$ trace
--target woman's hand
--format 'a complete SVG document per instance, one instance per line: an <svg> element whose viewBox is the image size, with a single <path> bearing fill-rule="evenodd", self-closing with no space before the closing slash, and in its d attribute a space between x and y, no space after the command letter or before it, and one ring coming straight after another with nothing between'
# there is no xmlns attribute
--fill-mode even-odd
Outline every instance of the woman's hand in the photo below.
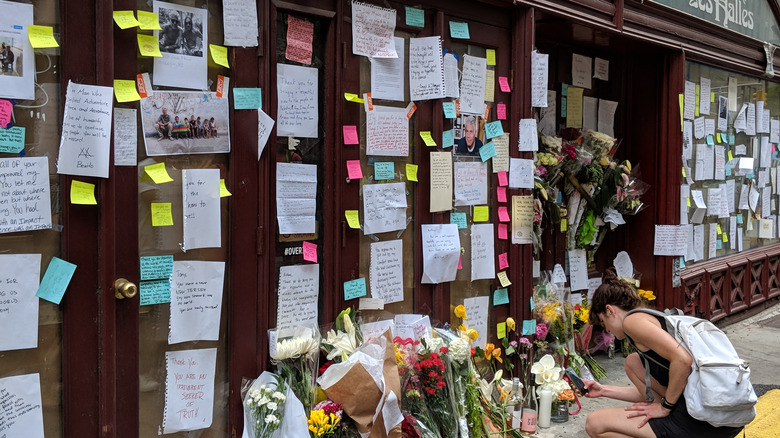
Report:
<svg viewBox="0 0 780 438"><path fill-rule="evenodd" d="M627 418L642 416L646 417L640 421L638 428L642 427L652 418L662 418L668 416L671 411L662 407L660 403L648 402L638 402L624 409L629 412Z"/></svg>
<svg viewBox="0 0 780 438"><path fill-rule="evenodd" d="M585 397L590 398L595 398L599 397L604 396L604 388L601 384L596 381L592 380L583 380L583 384L587 390Z"/></svg>

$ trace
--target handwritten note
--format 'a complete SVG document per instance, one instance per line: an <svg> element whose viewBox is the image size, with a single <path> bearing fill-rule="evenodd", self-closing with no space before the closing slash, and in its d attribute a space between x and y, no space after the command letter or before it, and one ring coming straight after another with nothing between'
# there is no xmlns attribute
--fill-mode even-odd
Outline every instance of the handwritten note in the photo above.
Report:
<svg viewBox="0 0 780 438"><path fill-rule="evenodd" d="M160 184L168 182L172 182L173 180L167 172L165 165L165 162L160 162L158 163L144 166L144 173L150 177L156 184Z"/></svg>
<svg viewBox="0 0 780 438"><path fill-rule="evenodd" d="M460 88L460 113L482 115L485 108L484 100L485 90L486 73L487 67L485 58L480 58L470 55L464 55L464 58Z"/></svg>
<svg viewBox="0 0 780 438"><path fill-rule="evenodd" d="M302 245L303 259L306 261L317 263L317 244L312 243L310 242L304 241Z"/></svg>
<svg viewBox="0 0 780 438"><path fill-rule="evenodd" d="M352 50L354 55L383 58L396 58L397 54L395 50L393 41L396 19L396 9L387 9L364 3L352 1Z"/></svg>
<svg viewBox="0 0 780 438"><path fill-rule="evenodd" d="M468 227L466 213L458 212L450 212L450 223L457 225L459 229L464 229Z"/></svg>
<svg viewBox="0 0 780 438"><path fill-rule="evenodd" d="M343 133L344 145L355 145L359 144L359 139L357 131L357 127L354 125L345 125L342 127Z"/></svg>
<svg viewBox="0 0 780 438"><path fill-rule="evenodd" d="M441 42L440 36L421 38L409 38L409 83L410 97L412 101L445 98L445 88Z"/></svg>
<svg viewBox="0 0 780 438"><path fill-rule="evenodd" d="M309 138L318 138L318 69L279 63L277 67L277 91L278 95L277 128L277 135L283 137L287 136Z"/></svg>
<svg viewBox="0 0 780 438"><path fill-rule="evenodd" d="M234 109L239 110L247 109L248 110L256 110L262 108L262 90L259 88L233 88Z"/></svg>
<svg viewBox="0 0 780 438"><path fill-rule="evenodd" d="M446 130L442 131L442 148L448 148L453 146L454 144L454 130L452 129L448 129L450 130Z"/></svg>
<svg viewBox="0 0 780 438"><path fill-rule="evenodd" d="M319 280L319 264L314 264L285 266L280 267L278 291L277 320L276 320L279 338L293 335L295 327L300 325L317 324L318 312Z"/></svg>
<svg viewBox="0 0 780 438"><path fill-rule="evenodd" d="M151 210L152 222L152 226L156 227L159 226L171 226L174 224L172 214L172 208L171 203L158 203L152 202L150 205Z"/></svg>
<svg viewBox="0 0 780 438"><path fill-rule="evenodd" d="M479 149L479 153L481 161L484 162L497 155L497 152L494 143L491 141L486 143Z"/></svg>
<svg viewBox="0 0 780 438"><path fill-rule="evenodd" d="M266 145L275 121L269 116L261 109L258 109L258 160L260 160L263 151Z"/></svg>
<svg viewBox="0 0 780 438"><path fill-rule="evenodd" d="M456 54L452 52L444 53L443 61L445 84L445 88L446 96L449 97L458 98L460 94L459 91L459 76L458 59Z"/></svg>
<svg viewBox="0 0 780 438"><path fill-rule="evenodd" d="M137 36L138 47L141 55L149 57L163 57L159 49L159 44L158 37L153 35L149 35L138 33Z"/></svg>
<svg viewBox="0 0 780 438"><path fill-rule="evenodd" d="M214 399L214 387L215 383L217 348L192 350L170 351L165 353L167 377L166 376L165 405L162 427L162 434L169 434L180 431L206 429L210 427L213 419Z"/></svg>
<svg viewBox="0 0 780 438"><path fill-rule="evenodd" d="M225 267L225 262L189 261L174 261L171 284L172 290L171 298L170 327L168 339L169 344L200 340L219 340L219 334Z"/></svg>
<svg viewBox="0 0 780 438"><path fill-rule="evenodd" d="M229 68L227 48L223 46L213 44L209 44L210 53L212 60L217 64Z"/></svg>
<svg viewBox="0 0 780 438"><path fill-rule="evenodd" d="M420 27L424 27L425 23L424 10L407 6L405 8L406 11L405 22L407 26Z"/></svg>
<svg viewBox="0 0 780 438"><path fill-rule="evenodd" d="M418 165L409 163L407 163L406 166L406 176L407 180L417 182L418 180L417 173L418 175Z"/></svg>
<svg viewBox="0 0 780 438"><path fill-rule="evenodd" d="M489 207L484 205L480 206L474 206L473 211L473 222L485 222L489 221Z"/></svg>
<svg viewBox="0 0 780 438"><path fill-rule="evenodd" d="M547 92L549 55L539 53L534 50L531 54L531 105L534 107L548 107Z"/></svg>
<svg viewBox="0 0 780 438"><path fill-rule="evenodd" d="M113 18L116 24L122 29L127 29L133 27L137 27L140 23L136 19L133 10L124 10L122 11L113 11Z"/></svg>
<svg viewBox="0 0 780 438"><path fill-rule="evenodd" d="M277 220L281 234L310 233L315 232L315 222L317 187L317 165L296 163L277 163Z"/></svg>
<svg viewBox="0 0 780 438"><path fill-rule="evenodd" d="M409 120L406 116L406 112L404 108L384 107L375 105L374 110L366 113L367 124L366 133L366 154L378 156L401 156L405 157L409 155Z"/></svg>
<svg viewBox="0 0 780 438"><path fill-rule="evenodd" d="M366 282L364 277L362 277L357 279L349 281L344 282L344 297L345 301L365 296L367 294L366 287Z"/></svg>
<svg viewBox="0 0 780 438"><path fill-rule="evenodd" d="M36 293L38 297L59 305L62 298L76 269L76 265L69 263L54 256L50 262Z"/></svg>
<svg viewBox="0 0 780 438"><path fill-rule="evenodd" d="M444 211L448 211L452 209L453 186L453 171L452 154L448 152L431 152L429 156L430 158L430 212Z"/></svg>
<svg viewBox="0 0 780 438"><path fill-rule="evenodd" d="M572 85L588 89L591 89L592 58L576 54L572 54L572 79L573 77Z"/></svg>
<svg viewBox="0 0 780 438"><path fill-rule="evenodd" d="M0 415L0 437L7 437L44 438L43 413L41 398L40 374L37 373L0 378L0 411L4 415Z"/></svg>
<svg viewBox="0 0 780 438"><path fill-rule="evenodd" d="M39 301L36 295L39 286L41 259L41 254L0 254L0 319L3 328L0 332L0 351L34 348L38 347L38 325ZM2 420L0 420L0 431L2 431ZM0 409L5 406L0 403ZM0 402L3 397L0 393Z"/></svg>
<svg viewBox="0 0 780 438"><path fill-rule="evenodd" d="M531 118L532 119L521 119L519 123L518 150L522 152L528 151L532 151L534 152L538 150L538 141L537 124L535 119Z"/></svg>
<svg viewBox="0 0 780 438"><path fill-rule="evenodd" d="M469 30L468 23L464 22L456 22L450 21L449 24L450 30L450 34L451 38L456 39L470 39L470 35Z"/></svg>
<svg viewBox="0 0 780 438"><path fill-rule="evenodd" d="M14 126L10 128L4 128L0 127L0 153L19 153L25 148L25 136L26 128L17 126Z"/></svg>
<svg viewBox="0 0 780 438"><path fill-rule="evenodd" d="M399 183L379 184L367 184L363 186L363 203L364 233L371 234L401 230L406 228L407 223L406 218L406 210L407 206L406 195L406 183L400 181Z"/></svg>
<svg viewBox="0 0 780 438"><path fill-rule="evenodd" d="M63 174L90 176L108 178L113 94L111 87L84 85L69 82L67 90L58 162L58 173Z"/></svg>
<svg viewBox="0 0 780 438"><path fill-rule="evenodd" d="M137 11L139 24L139 28L143 30L161 30L159 22L159 16L157 13L140 10Z"/></svg>
<svg viewBox="0 0 780 438"><path fill-rule="evenodd" d="M403 301L404 294L403 273L403 239L371 243L370 254L370 263L369 274L371 293L372 298L380 298L386 303L390 303Z"/></svg>
<svg viewBox="0 0 780 438"><path fill-rule="evenodd" d="M688 235L691 228L687 225L655 225L654 246L654 255L663 256L685 256L688 244Z"/></svg>
<svg viewBox="0 0 780 438"><path fill-rule="evenodd" d="M609 60L607 60L596 57L594 67L594 73L593 77L600 80L609 81Z"/></svg>
<svg viewBox="0 0 780 438"><path fill-rule="evenodd" d="M374 162L374 180L390 180L395 178L394 162Z"/></svg>
<svg viewBox="0 0 780 438"><path fill-rule="evenodd" d="M312 47L314 27L314 23L307 20L297 18L292 15L288 15L287 30L287 36L285 58L303 64L311 64L312 55L313 51Z"/></svg>
<svg viewBox="0 0 780 438"><path fill-rule="evenodd" d="M448 119L452 119L456 118L456 116L455 103L451 101L445 101L443 102L442 103L442 107L444 115L444 117Z"/></svg>
<svg viewBox="0 0 780 438"><path fill-rule="evenodd" d="M426 146L430 147L435 146L437 146L435 140L434 140L430 131L420 131L420 136L423 140Z"/></svg>
<svg viewBox="0 0 780 438"><path fill-rule="evenodd" d="M345 210L345 217L347 221L350 228L355 229L360 229L359 214L358 210Z"/></svg>
<svg viewBox="0 0 780 438"><path fill-rule="evenodd" d="M53 29L51 26L33 25L27 25L27 32L31 46L36 49L42 48L59 47L59 45L55 39L53 33Z"/></svg>
<svg viewBox="0 0 780 438"><path fill-rule="evenodd" d="M51 211L51 202L48 173L49 172L48 157L18 158L0 158L0 233L46 229L52 228Z"/></svg>
<svg viewBox="0 0 780 438"><path fill-rule="evenodd" d="M405 55L404 38L394 37L393 39L396 52L398 56L397 58L371 58L371 95L372 99L383 99L397 101L403 101L405 97Z"/></svg>
<svg viewBox="0 0 780 438"><path fill-rule="evenodd" d="M534 163L532 159L520 159L510 158L509 188L523 188L532 189L533 185Z"/></svg>
<svg viewBox="0 0 780 438"><path fill-rule="evenodd" d="M583 124L583 88L573 87L568 87L568 94L566 106L566 127L582 128Z"/></svg>
<svg viewBox="0 0 780 438"><path fill-rule="evenodd" d="M173 271L173 255L163 255L161 256L148 256L140 257L140 279L143 281L148 280L165 279L169 279Z"/></svg>
<svg viewBox="0 0 780 438"><path fill-rule="evenodd" d="M533 224L534 212L533 199L531 195L517 195L512 197L512 244L530 244L533 240Z"/></svg>
<svg viewBox="0 0 780 438"><path fill-rule="evenodd" d="M570 286L572 291L581 290L586 290L588 287L588 282L587 259L585 252L583 249L568 250L568 254L570 281Z"/></svg>
<svg viewBox="0 0 780 438"><path fill-rule="evenodd" d="M361 165L360 160L347 160L346 164L348 173L348 178L351 180L359 180L363 178L362 168Z"/></svg>
<svg viewBox="0 0 780 438"><path fill-rule="evenodd" d="M224 34L224 46L256 47L258 44L258 20L257 5L255 1L251 0L222 0L222 8L223 24Z"/></svg>
<svg viewBox="0 0 780 438"><path fill-rule="evenodd" d="M460 244L457 226L453 224L422 224L422 231L423 253L423 266L422 283L432 283L437 284L454 280L457 272L457 268L460 257Z"/></svg>
<svg viewBox="0 0 780 438"><path fill-rule="evenodd" d="M493 224L472 224L471 229L471 281L482 279L492 279L495 275L494 250L494 228Z"/></svg>
<svg viewBox="0 0 780 438"><path fill-rule="evenodd" d="M137 110L125 108L114 108L114 166L137 166Z"/></svg>
<svg viewBox="0 0 780 438"><path fill-rule="evenodd" d="M487 164L482 162L471 162L459 161L454 163L454 179L455 183L454 187L455 203L456 206L470 205L487 204L487 181L488 171Z"/></svg>
<svg viewBox="0 0 780 438"><path fill-rule="evenodd" d="M92 205L96 205L97 203L95 196L95 185L93 184L76 180L72 180L71 183L70 198L71 204Z"/></svg>
<svg viewBox="0 0 780 438"><path fill-rule="evenodd" d="M497 136L503 135L504 133L501 122L497 120L497 121L486 123L484 128L485 130L485 135L487 139L491 139Z"/></svg>
<svg viewBox="0 0 780 438"><path fill-rule="evenodd" d="M200 248L221 248L221 211L220 188L220 169L184 169L182 173L183 221L183 240L182 247L184 251Z"/></svg>
<svg viewBox="0 0 780 438"><path fill-rule="evenodd" d="M137 101L141 99L141 98L136 89L136 80L114 80L114 90L117 102L126 102Z"/></svg>
<svg viewBox="0 0 780 438"><path fill-rule="evenodd" d="M171 294L170 279L160 279L156 280L141 281L139 284L140 305L142 306L159 304L164 303L170 303L171 299Z"/></svg>

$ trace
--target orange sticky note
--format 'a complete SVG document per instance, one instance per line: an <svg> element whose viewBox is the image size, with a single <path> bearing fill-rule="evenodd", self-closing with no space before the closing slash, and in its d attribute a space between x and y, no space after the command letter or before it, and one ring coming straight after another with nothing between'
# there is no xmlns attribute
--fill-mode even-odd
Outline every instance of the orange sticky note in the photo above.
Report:
<svg viewBox="0 0 780 438"><path fill-rule="evenodd" d="M506 105L501 103L500 103L498 104L497 105L497 116L499 120L506 120Z"/></svg>
<svg viewBox="0 0 780 438"><path fill-rule="evenodd" d="M362 170L360 160L347 160L346 164L348 172L348 176L351 181L353 179L358 180L363 178Z"/></svg>
<svg viewBox="0 0 780 438"><path fill-rule="evenodd" d="M501 171L497 174L498 176L499 186L504 187L508 186L508 178L507 171Z"/></svg>
<svg viewBox="0 0 780 438"><path fill-rule="evenodd" d="M317 261L317 245L306 241L303 241L303 256L304 260L316 263Z"/></svg>
<svg viewBox="0 0 780 438"><path fill-rule="evenodd" d="M509 216L507 207L503 206L500 206L498 210L499 221L502 222L509 222L510 220L510 216Z"/></svg>
<svg viewBox="0 0 780 438"><path fill-rule="evenodd" d="M359 139L357 131L357 127L354 125L344 125L343 130L344 144L349 145L355 145L359 144Z"/></svg>
<svg viewBox="0 0 780 438"><path fill-rule="evenodd" d="M506 196L507 188L505 187L497 187L497 196L498 202L502 202L503 203L507 202L507 194Z"/></svg>
<svg viewBox="0 0 780 438"><path fill-rule="evenodd" d="M498 235L499 239L503 240L507 240L508 236L508 225L505 223L500 223L498 226Z"/></svg>

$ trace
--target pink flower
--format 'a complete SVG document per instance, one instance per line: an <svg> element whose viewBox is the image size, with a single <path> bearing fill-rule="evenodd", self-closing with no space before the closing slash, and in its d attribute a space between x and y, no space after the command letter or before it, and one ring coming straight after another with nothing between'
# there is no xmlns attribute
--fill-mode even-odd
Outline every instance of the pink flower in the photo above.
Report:
<svg viewBox="0 0 780 438"><path fill-rule="evenodd" d="M536 337L539 339L544 339L547 335L548 331L548 327L544 324L543 323L539 323L536 327Z"/></svg>

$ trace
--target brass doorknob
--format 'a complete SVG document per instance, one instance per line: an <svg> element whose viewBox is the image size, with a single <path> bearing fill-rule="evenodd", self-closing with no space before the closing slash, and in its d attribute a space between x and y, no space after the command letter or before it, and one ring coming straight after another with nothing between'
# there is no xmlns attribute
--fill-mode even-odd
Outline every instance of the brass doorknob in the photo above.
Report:
<svg viewBox="0 0 780 438"><path fill-rule="evenodd" d="M114 281L115 298L119 299L132 298L136 296L138 292L137 286L133 283L123 278L120 278Z"/></svg>

